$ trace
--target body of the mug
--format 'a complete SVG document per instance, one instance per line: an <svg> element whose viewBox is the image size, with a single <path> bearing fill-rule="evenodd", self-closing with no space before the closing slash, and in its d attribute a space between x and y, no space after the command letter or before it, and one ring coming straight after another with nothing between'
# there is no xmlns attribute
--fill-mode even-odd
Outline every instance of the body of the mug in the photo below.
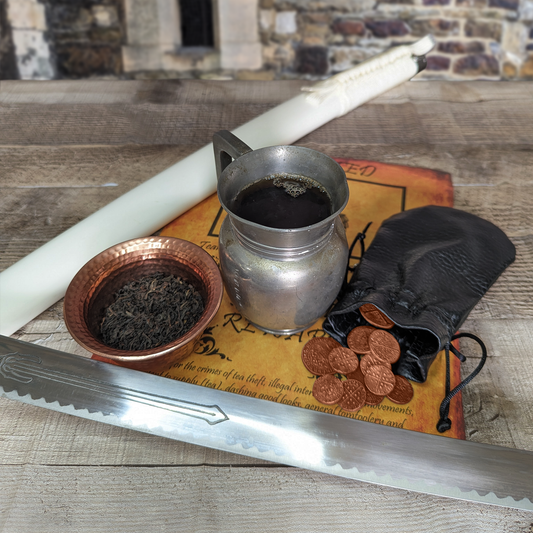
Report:
<svg viewBox="0 0 533 533"><path fill-rule="evenodd" d="M276 334L288 335L299 332L310 327L326 313L340 291L346 270L348 255L348 248L343 224L338 216L323 227L310 232L309 239L299 247L289 248L265 246L240 232L241 224L231 216L227 216L222 225L219 240L219 252L221 269L227 293L238 311L250 322L261 330Z"/></svg>
<svg viewBox="0 0 533 533"><path fill-rule="evenodd" d="M228 132L222 132L214 137L218 179L218 194L221 204L227 213L219 234L219 253L221 270L227 293L240 314L258 328L271 333L287 335L301 331L311 326L324 315L339 293L345 276L349 253L344 228L339 216L348 201L348 187L344 171L337 162L325 155L309 148L293 146L278 146L252 150ZM259 181L285 175L298 176L317 184L328 196L331 208L328 216L312 224L292 227L270 227L239 216L238 201L241 192Z"/></svg>

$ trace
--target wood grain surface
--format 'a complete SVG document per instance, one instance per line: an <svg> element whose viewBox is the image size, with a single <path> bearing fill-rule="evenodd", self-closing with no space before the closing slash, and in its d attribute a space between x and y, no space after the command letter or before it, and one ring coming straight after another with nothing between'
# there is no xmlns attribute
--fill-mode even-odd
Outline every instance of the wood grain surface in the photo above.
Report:
<svg viewBox="0 0 533 533"><path fill-rule="evenodd" d="M463 531L532 533L533 513L442 498L355 482L146 435L0 399L0 533L64 531L189 531L380 532ZM533 175L533 82L408 82L302 138L298 143L337 157L350 157L438 169L452 174L456 207L490 220L505 231L517 248L517 258L472 312L462 329L479 335L486 344L490 355L484 370L463 392L467 439L533 451ZM121 81L0 82L0 271L103 206L209 142L214 132L238 126L298 93L303 81L249 82ZM73 341L64 326L61 301L15 334L16 338L83 355L88 354ZM465 375L477 365L480 355L475 347L465 343Z"/></svg>

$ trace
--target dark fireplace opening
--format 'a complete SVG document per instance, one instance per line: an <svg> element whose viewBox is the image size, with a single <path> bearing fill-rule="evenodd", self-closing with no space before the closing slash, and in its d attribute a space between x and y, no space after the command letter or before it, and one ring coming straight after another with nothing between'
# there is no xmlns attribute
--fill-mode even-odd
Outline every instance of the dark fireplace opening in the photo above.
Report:
<svg viewBox="0 0 533 533"><path fill-rule="evenodd" d="M179 0L179 6L181 18L182 47L214 47L213 28L213 23L212 0Z"/></svg>

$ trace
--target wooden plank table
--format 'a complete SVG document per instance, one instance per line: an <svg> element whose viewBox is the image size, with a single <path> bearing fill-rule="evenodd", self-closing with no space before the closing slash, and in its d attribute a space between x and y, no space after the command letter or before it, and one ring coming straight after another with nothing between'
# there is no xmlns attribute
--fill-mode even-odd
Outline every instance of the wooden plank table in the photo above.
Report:
<svg viewBox="0 0 533 533"><path fill-rule="evenodd" d="M233 531L430 531L532 532L533 513L424 495L368 484L264 462L155 437L0 399L0 532L114 531ZM336 157L350 157L438 169L451 173L455 192L455 206L490 220L502 228L517 246L517 259L472 312L462 329L483 337L490 353L486 367L463 394L468 440L533 450L533 341L533 82L409 82L309 134L297 143ZM112 200L209 142L214 131L234 128L298 93L302 81L248 82L121 81L0 82L0 271ZM87 353L72 340L63 323L61 301L16 333L15 338L83 355ZM477 365L477 355L463 365L467 374Z"/></svg>

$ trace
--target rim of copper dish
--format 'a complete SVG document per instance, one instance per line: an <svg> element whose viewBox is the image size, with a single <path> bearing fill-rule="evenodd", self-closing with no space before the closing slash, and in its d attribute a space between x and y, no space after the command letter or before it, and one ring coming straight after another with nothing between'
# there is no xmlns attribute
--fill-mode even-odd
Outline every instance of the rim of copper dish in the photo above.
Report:
<svg viewBox="0 0 533 533"><path fill-rule="evenodd" d="M64 303L64 317L67 328L74 339L83 347L92 353L112 360L125 362L148 361L159 357L182 347L202 333L214 317L220 306L223 294L223 284L220 270L212 257L196 244L174 237L144 237L121 242L105 250L87 262L77 273L67 288ZM96 291L110 274L122 270L126 265L163 255L170 260L176 260L190 270L201 280L207 294L204 311L196 324L186 333L171 343L147 350L129 351L109 347L97 339L90 331L86 321L88 307ZM140 259L131 261L132 255Z"/></svg>

